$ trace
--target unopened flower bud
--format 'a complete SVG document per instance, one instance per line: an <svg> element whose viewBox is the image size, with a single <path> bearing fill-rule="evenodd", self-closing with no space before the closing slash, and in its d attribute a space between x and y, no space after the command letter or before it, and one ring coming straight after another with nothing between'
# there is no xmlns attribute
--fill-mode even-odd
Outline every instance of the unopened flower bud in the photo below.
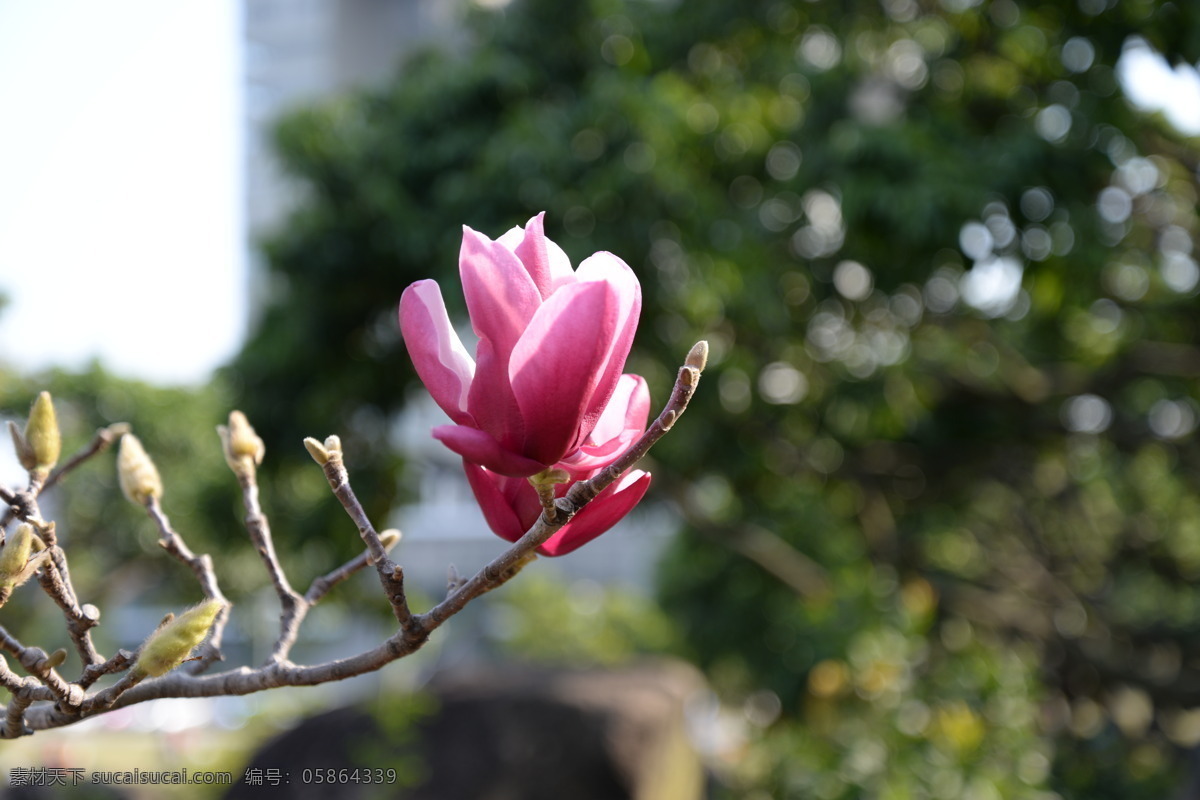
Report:
<svg viewBox="0 0 1200 800"><path fill-rule="evenodd" d="M154 677L158 677L173 669L189 657L193 649L203 641L218 614L224 607L224 603L216 599L209 599L185 612L157 630L145 642L133 670Z"/></svg>
<svg viewBox="0 0 1200 800"><path fill-rule="evenodd" d="M61 451L61 435L50 393L43 390L33 403L24 433L24 439L32 456L33 466L26 468L38 473L44 478L58 461Z"/></svg>
<svg viewBox="0 0 1200 800"><path fill-rule="evenodd" d="M216 426L221 439L226 462L236 474L247 468L248 462L252 461L255 466L261 464L265 453L265 445L241 411L235 410L230 413L227 426Z"/></svg>
<svg viewBox="0 0 1200 800"><path fill-rule="evenodd" d="M123 492L130 501L144 506L151 497L161 498L163 490L161 479L153 462L147 454L139 440L132 434L122 435L117 464L120 484Z"/></svg>
<svg viewBox="0 0 1200 800"><path fill-rule="evenodd" d="M15 588L26 582L50 558L50 552L45 547L31 525L23 523L17 527L0 552L0 606L7 602ZM39 551L35 555L31 555L35 549Z"/></svg>
<svg viewBox="0 0 1200 800"><path fill-rule="evenodd" d="M396 529L387 529L379 533L380 540L385 550L389 550L402 539L402 534L400 530Z"/></svg>
<svg viewBox="0 0 1200 800"><path fill-rule="evenodd" d="M67 650L63 648L59 648L49 655L45 662L46 669L55 669L65 663L68 656Z"/></svg>
<svg viewBox="0 0 1200 800"><path fill-rule="evenodd" d="M307 437L303 441L304 446L311 456L319 465L323 466L329 461L330 455L324 446L317 440L311 437Z"/></svg>
<svg viewBox="0 0 1200 800"><path fill-rule="evenodd" d="M22 523L17 526L12 536L8 538L0 552L0 584L9 582L24 569L32 552L34 532L32 526L26 523Z"/></svg>
<svg viewBox="0 0 1200 800"><path fill-rule="evenodd" d="M705 369L709 352L709 346L707 340L700 340L691 349L686 357L685 364L698 370L702 371Z"/></svg>

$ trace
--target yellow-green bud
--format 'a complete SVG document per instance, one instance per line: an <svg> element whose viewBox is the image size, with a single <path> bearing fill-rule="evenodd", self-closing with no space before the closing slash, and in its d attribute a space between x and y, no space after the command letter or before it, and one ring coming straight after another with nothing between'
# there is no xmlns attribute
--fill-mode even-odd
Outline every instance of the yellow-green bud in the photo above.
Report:
<svg viewBox="0 0 1200 800"><path fill-rule="evenodd" d="M323 466L328 463L330 456L329 452L325 448L319 441L311 437L306 437L303 441L304 446L311 456L319 465Z"/></svg>
<svg viewBox="0 0 1200 800"><path fill-rule="evenodd" d="M138 439L132 434L124 434L121 439L117 462L120 485L125 496L133 502L144 506L150 497L161 498L163 490L161 479L155 466Z"/></svg>
<svg viewBox="0 0 1200 800"><path fill-rule="evenodd" d="M396 529L387 529L379 533L380 540L385 550L389 550L402 539L402 534L400 530Z"/></svg>
<svg viewBox="0 0 1200 800"><path fill-rule="evenodd" d="M709 346L707 340L700 340L691 349L688 354L685 362L686 366L693 367L700 371L704 370L706 366L709 350Z"/></svg>
<svg viewBox="0 0 1200 800"><path fill-rule="evenodd" d="M247 461L251 461L256 465L261 464L265 453L265 445L241 411L235 410L230 413L227 426L218 426L217 430L221 439L225 457L228 465L236 473L248 467Z"/></svg>
<svg viewBox="0 0 1200 800"><path fill-rule="evenodd" d="M342 446L339 436L331 435L322 443L314 438L310 437L305 438L303 443L310 455L319 465L324 466L332 459L341 457Z"/></svg>
<svg viewBox="0 0 1200 800"><path fill-rule="evenodd" d="M45 662L46 669L55 669L65 663L68 656L67 650L63 648L59 648L49 655Z"/></svg>
<svg viewBox="0 0 1200 800"><path fill-rule="evenodd" d="M30 553L34 552L34 527L28 523L21 523L5 543L4 549L0 549L0 581L16 576L21 571L25 569L25 565L29 560Z"/></svg>
<svg viewBox="0 0 1200 800"><path fill-rule="evenodd" d="M8 538L0 552L0 584L12 585L12 580L23 571L32 552L34 532L32 526L25 522L17 526L12 536Z"/></svg>
<svg viewBox="0 0 1200 800"><path fill-rule="evenodd" d="M33 457L34 466L26 468L40 473L44 478L58 461L61 451L61 436L50 393L42 390L33 404L24 433L24 438Z"/></svg>
<svg viewBox="0 0 1200 800"><path fill-rule="evenodd" d="M224 608L224 602L214 599L209 599L185 612L155 632L147 639L135 664L134 670L153 677L161 676L183 662L204 639L220 611Z"/></svg>
<svg viewBox="0 0 1200 800"><path fill-rule="evenodd" d="M38 571L51 555L30 524L21 523L0 551L0 606L7 602L15 588L24 583ZM35 549L40 552L31 556Z"/></svg>

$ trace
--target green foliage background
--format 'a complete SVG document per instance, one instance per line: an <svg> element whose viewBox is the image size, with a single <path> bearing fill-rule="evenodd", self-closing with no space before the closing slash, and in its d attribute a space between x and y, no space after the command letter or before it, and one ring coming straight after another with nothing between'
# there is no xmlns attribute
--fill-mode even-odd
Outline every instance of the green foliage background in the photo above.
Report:
<svg viewBox="0 0 1200 800"><path fill-rule="evenodd" d="M389 424L417 384L394 324L395 299L414 279L438 277L457 315L456 259L461 223L495 236L544 209L548 233L577 261L602 248L624 257L641 276L646 306L631 365L663 400L676 364L699 337L712 343L711 365L685 424L655 450L655 494L681 507L685 526L660 569L660 600L685 637L681 646L728 698L769 698L776 714L748 714L752 747L731 755L720 782L730 797L1035 798L1165 797L1185 779L1180 755L1200 742L1200 591L1197 302L1197 143L1130 107L1117 80L1116 61L1135 35L1175 62L1200 60L1200 7L1156 0L882 0L878 2L519 0L501 11L472 11L466 50L415 57L385 86L295 114L278 127L278 151L307 201L265 248L272 290L259 329L223 377L266 441L283 524L318 558L350 555L354 542L324 535L341 522L296 441L338 431L355 457L356 488L380 519L397 499L401 455L388 445ZM983 282L1020 279L1020 292L967 301ZM198 507L233 502L216 493Z"/></svg>

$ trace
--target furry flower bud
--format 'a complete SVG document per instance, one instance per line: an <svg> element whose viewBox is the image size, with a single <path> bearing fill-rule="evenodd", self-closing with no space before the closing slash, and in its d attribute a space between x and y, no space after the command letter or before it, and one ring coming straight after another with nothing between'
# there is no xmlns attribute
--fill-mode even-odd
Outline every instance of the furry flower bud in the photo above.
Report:
<svg viewBox="0 0 1200 800"><path fill-rule="evenodd" d="M319 465L324 466L330 460L330 454L321 442L312 437L308 437L303 440L304 446L311 456Z"/></svg>
<svg viewBox="0 0 1200 800"><path fill-rule="evenodd" d="M19 463L36 478L43 481L57 462L61 452L61 436L50 394L43 390L33 404L23 434L18 428L16 424L9 420L8 426Z"/></svg>
<svg viewBox="0 0 1200 800"><path fill-rule="evenodd" d="M0 585L12 585L11 581L23 571L30 557L33 547L33 527L25 522L16 527L15 532L6 542L0 553Z"/></svg>
<svg viewBox="0 0 1200 800"><path fill-rule="evenodd" d="M161 479L155 465L145 451L140 441L132 434L122 435L117 461L119 480L123 492L128 499L137 504L144 506L150 497L161 498L163 491Z"/></svg>
<svg viewBox="0 0 1200 800"><path fill-rule="evenodd" d="M19 524L0 552L0 606L7 602L15 588L26 582L48 559L50 555L30 524ZM34 549L41 551L34 555Z"/></svg>
<svg viewBox="0 0 1200 800"><path fill-rule="evenodd" d="M34 470L46 476L58 461L61 451L61 435L50 393L43 390L34 402L25 428L24 437L34 457Z"/></svg>
<svg viewBox="0 0 1200 800"><path fill-rule="evenodd" d="M135 664L134 670L153 677L160 676L181 664L204 639L220 611L224 608L224 602L214 599L209 599L185 612L157 630L147 639Z"/></svg>
<svg viewBox="0 0 1200 800"><path fill-rule="evenodd" d="M226 462L235 473L248 469L250 461L255 465L261 464L265 453L265 445L241 411L235 410L230 413L227 426L218 426L217 430L221 439Z"/></svg>

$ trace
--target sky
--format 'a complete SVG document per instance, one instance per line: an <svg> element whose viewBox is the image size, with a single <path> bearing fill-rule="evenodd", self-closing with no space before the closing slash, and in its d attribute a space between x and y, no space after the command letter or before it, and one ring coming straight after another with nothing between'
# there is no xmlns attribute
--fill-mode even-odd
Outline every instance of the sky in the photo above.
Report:
<svg viewBox="0 0 1200 800"><path fill-rule="evenodd" d="M1193 135L1200 135L1200 74L1194 66L1178 66L1173 69L1140 38L1132 37L1127 43L1118 64L1118 75L1131 101L1144 110L1162 110L1168 121L1180 131Z"/></svg>
<svg viewBox="0 0 1200 800"><path fill-rule="evenodd" d="M0 0L0 290L10 302L0 313L0 361L26 370L54 364L80 368L96 357L118 374L165 383L199 383L234 352L244 335L247 287L241 184L240 48L238 0L36 0Z"/></svg>
<svg viewBox="0 0 1200 800"><path fill-rule="evenodd" d="M236 351L245 334L248 284L242 189L241 50L238 0L0 0L0 289L11 301L0 313L0 361L28 371L55 365L78 368L95 358L120 375L163 383L201 383ZM1167 107L1167 118L1183 131L1200 134L1200 78L1194 69L1170 69L1146 47L1134 44L1123 57L1119 71L1134 101L1148 109Z"/></svg>

